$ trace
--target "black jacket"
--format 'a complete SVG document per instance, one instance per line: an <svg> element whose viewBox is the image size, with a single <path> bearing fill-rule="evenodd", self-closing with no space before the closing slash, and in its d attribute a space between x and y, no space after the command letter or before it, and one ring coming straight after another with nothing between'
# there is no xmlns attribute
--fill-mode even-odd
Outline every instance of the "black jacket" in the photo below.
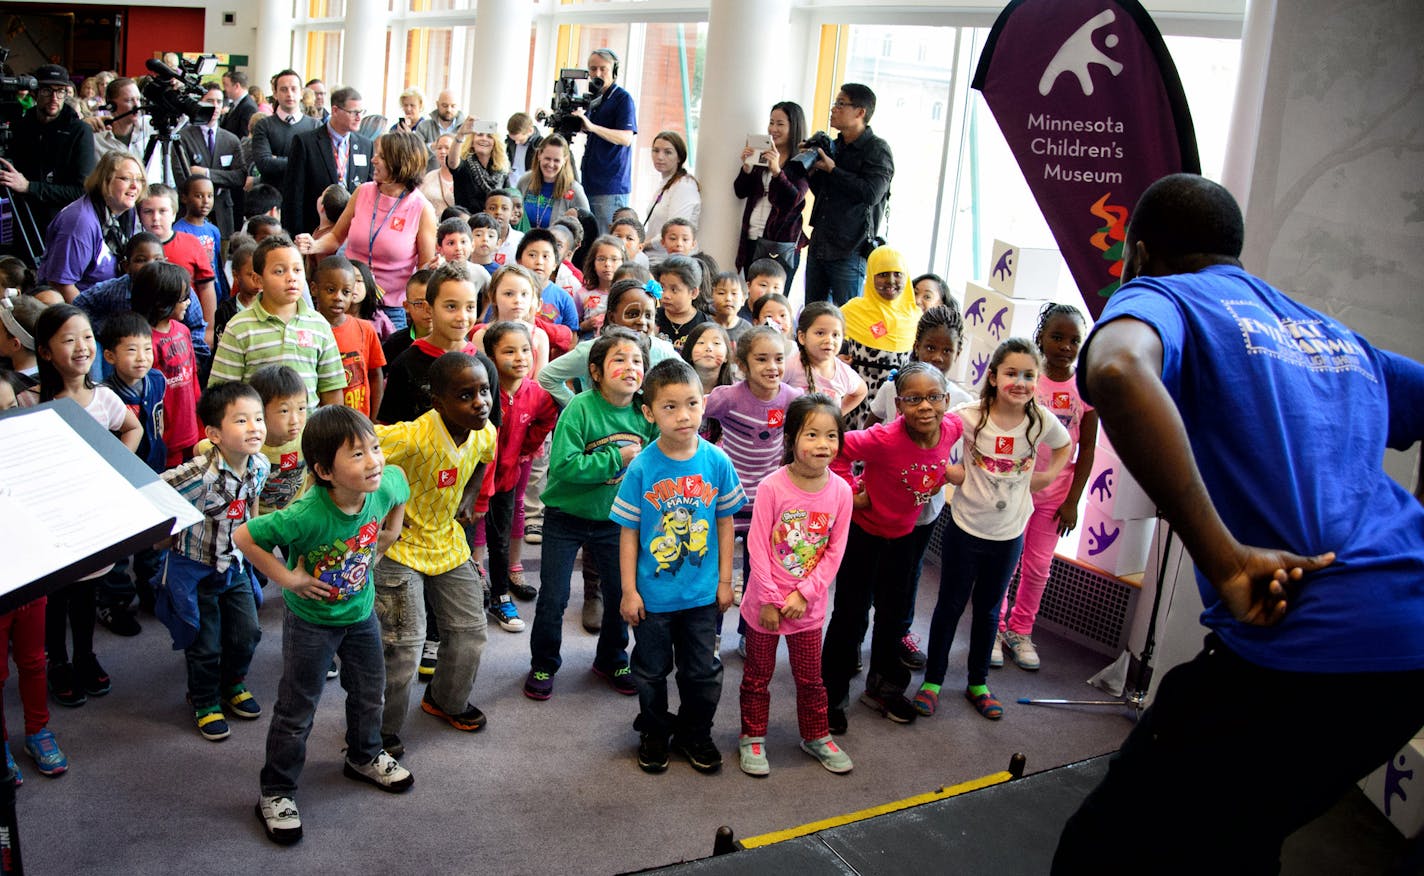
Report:
<svg viewBox="0 0 1424 876"><path fill-rule="evenodd" d="M292 125L287 123L274 114L258 123L252 135L252 154L253 164L260 174L260 181L282 189L292 140L301 132L315 130L319 126L315 119L302 115Z"/></svg>
<svg viewBox="0 0 1424 876"><path fill-rule="evenodd" d="M536 128L527 141L527 148L522 168L511 168L512 171L517 171L530 172L536 162L537 153L544 136ZM512 165L517 146L511 138L507 136L505 142L506 154Z"/></svg>
<svg viewBox="0 0 1424 876"><path fill-rule="evenodd" d="M861 244L876 230L882 203L887 199L894 172L893 156L888 144L867 127L860 137L848 144L842 134L836 138L833 159L837 166L829 173L814 171L809 178L810 189L816 197L810 221L812 228L810 254L821 258L836 259L853 257Z"/></svg>
<svg viewBox="0 0 1424 876"><path fill-rule="evenodd" d="M240 140L248 135L248 128L251 117L258 112L258 108L251 95L244 95L227 113L218 125L222 128L233 134Z"/></svg>
<svg viewBox="0 0 1424 876"><path fill-rule="evenodd" d="M30 208L42 239L51 220L65 206L84 195L84 181L97 162L93 131L68 104L62 106L58 118L46 124L41 123L36 109L30 108L13 126L8 158L14 166L29 182L29 192L21 198Z"/></svg>
<svg viewBox="0 0 1424 876"><path fill-rule="evenodd" d="M339 180L328 127L323 125L315 129L303 132L294 137L288 153L288 163L282 187L283 195L282 219L284 228L293 235L314 232L320 223L316 202L328 185L340 182L349 192L370 178L370 161L373 145L370 139L357 133L350 134L349 153L345 179ZM338 217L327 217L334 223Z"/></svg>

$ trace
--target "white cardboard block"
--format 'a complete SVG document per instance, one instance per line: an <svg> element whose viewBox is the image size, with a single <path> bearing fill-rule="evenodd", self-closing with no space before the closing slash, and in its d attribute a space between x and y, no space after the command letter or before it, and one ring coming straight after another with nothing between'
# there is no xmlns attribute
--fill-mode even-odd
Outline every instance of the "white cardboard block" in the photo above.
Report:
<svg viewBox="0 0 1424 876"><path fill-rule="evenodd" d="M1366 778L1361 786L1365 794L1406 838L1415 838L1424 826L1424 739L1416 738L1381 767Z"/></svg>
<svg viewBox="0 0 1424 876"><path fill-rule="evenodd" d="M1145 571L1155 528L1155 519L1131 520L1116 520L1106 515L1102 509L1089 503L1081 523L1082 530L1079 543L1078 559L1116 576L1130 575Z"/></svg>
<svg viewBox="0 0 1424 876"><path fill-rule="evenodd" d="M964 322L967 330L980 332L993 339L996 345L1011 337L1022 337L1032 340L1041 309L1048 302L1044 300L1011 298L984 286L968 281L965 292Z"/></svg>
<svg viewBox="0 0 1424 876"><path fill-rule="evenodd" d="M1063 261L1057 249L1024 248L996 239L993 245L988 277L990 286L1008 297L1041 298L1053 296L1056 292Z"/></svg>
<svg viewBox="0 0 1424 876"><path fill-rule="evenodd" d="M1085 488L1090 504L1102 510L1105 516L1120 520L1129 520L1155 517L1156 506L1124 466L1109 443L1101 434L1096 447L1093 466Z"/></svg>
<svg viewBox="0 0 1424 876"><path fill-rule="evenodd" d="M970 331L963 338L959 356L950 374L951 379L962 386L973 395L977 397L984 383L990 359L997 346L997 342L978 331Z"/></svg>

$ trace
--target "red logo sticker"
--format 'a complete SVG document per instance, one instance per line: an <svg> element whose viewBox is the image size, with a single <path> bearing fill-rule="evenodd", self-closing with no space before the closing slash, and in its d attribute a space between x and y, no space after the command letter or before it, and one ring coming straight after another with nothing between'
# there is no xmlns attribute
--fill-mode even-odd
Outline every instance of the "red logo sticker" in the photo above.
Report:
<svg viewBox="0 0 1424 876"><path fill-rule="evenodd" d="M406 221L404 217L396 216L398 217L392 217L390 226L392 230L398 232L403 231Z"/></svg>
<svg viewBox="0 0 1424 876"><path fill-rule="evenodd" d="M872 324L870 327L871 334L876 338L881 338L888 334L888 330L886 325L883 321Z"/></svg>
<svg viewBox="0 0 1424 876"><path fill-rule="evenodd" d="M299 463L299 452L292 452L281 454L279 470L288 471L295 469Z"/></svg>
<svg viewBox="0 0 1424 876"><path fill-rule="evenodd" d="M1068 410L1071 406L1071 397L1069 393L1065 392L1054 392L1052 399L1052 408L1056 410Z"/></svg>
<svg viewBox="0 0 1424 876"><path fill-rule="evenodd" d="M586 296L585 303L585 309L590 312L595 311L599 308L602 302L601 296L594 294Z"/></svg>
<svg viewBox="0 0 1424 876"><path fill-rule="evenodd" d="M439 471L437 477L437 488L447 488L455 485L457 478L457 470L453 468Z"/></svg>
<svg viewBox="0 0 1424 876"><path fill-rule="evenodd" d="M995 438L995 454L1014 454L1014 437L1010 436L1000 436Z"/></svg>
<svg viewBox="0 0 1424 876"><path fill-rule="evenodd" d="M503 253L496 253L494 256L494 262L502 266L506 264L506 255Z"/></svg>
<svg viewBox="0 0 1424 876"><path fill-rule="evenodd" d="M308 348L313 345L313 336L311 330L299 329L297 332L297 342L299 347Z"/></svg>
<svg viewBox="0 0 1424 876"><path fill-rule="evenodd" d="M230 520L240 520L246 518L246 504L245 500L238 499L231 502L226 511L226 518Z"/></svg>
<svg viewBox="0 0 1424 876"><path fill-rule="evenodd" d="M785 414L784 410L780 409L769 409L767 416L767 426L771 428L777 428L783 426L784 422Z"/></svg>

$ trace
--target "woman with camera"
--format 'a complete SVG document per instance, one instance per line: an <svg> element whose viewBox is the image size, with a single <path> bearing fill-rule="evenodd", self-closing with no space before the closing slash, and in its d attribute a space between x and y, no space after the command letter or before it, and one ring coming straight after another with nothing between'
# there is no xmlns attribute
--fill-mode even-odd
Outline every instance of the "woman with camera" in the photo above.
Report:
<svg viewBox="0 0 1424 876"><path fill-rule="evenodd" d="M581 184L575 179L567 142L561 134L551 134L540 143L534 168L520 179L517 187L523 197L524 214L531 228L548 228L570 208L589 210L589 202Z"/></svg>
<svg viewBox="0 0 1424 876"><path fill-rule="evenodd" d="M772 141L772 148L759 152L748 146L742 153L742 168L734 182L734 194L746 200L735 267L743 271L758 258L773 258L785 268L787 276L785 286L789 289L800 260L799 251L807 244L801 224L809 186L805 171L788 174L787 168L798 146L805 139L805 115L798 103L788 101L775 104L771 109L767 132Z"/></svg>
<svg viewBox="0 0 1424 876"><path fill-rule="evenodd" d="M497 138L497 123L477 120L472 115L467 117L456 132L454 145L440 163L453 175L454 203L476 213L483 211L486 199L491 191L507 187L509 183L510 167L502 140Z"/></svg>
<svg viewBox="0 0 1424 876"><path fill-rule="evenodd" d="M655 170L660 174L663 183L655 199L646 214L644 251L654 263L668 254L662 243L662 230L665 223L674 218L686 219L696 228L700 225L701 200L699 183L685 168L688 152L684 139L674 131L663 131L656 135L651 148L651 156Z"/></svg>

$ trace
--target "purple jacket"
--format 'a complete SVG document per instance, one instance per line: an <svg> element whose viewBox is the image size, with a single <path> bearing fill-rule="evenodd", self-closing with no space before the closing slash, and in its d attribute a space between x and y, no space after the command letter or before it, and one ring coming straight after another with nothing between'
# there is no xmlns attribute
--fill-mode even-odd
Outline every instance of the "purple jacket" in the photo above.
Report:
<svg viewBox="0 0 1424 876"><path fill-rule="evenodd" d="M119 272L118 254L110 252L104 241L104 207L85 195L64 207L51 222L46 233L45 252L37 272L39 281L60 284L72 284L81 292L100 282L116 277ZM125 238L140 230L135 209L118 217L125 230Z"/></svg>
<svg viewBox="0 0 1424 876"><path fill-rule="evenodd" d="M802 218L809 184L805 176L792 181L784 169L770 180L766 193L772 205L762 236L768 240L784 242L796 241L798 250L808 245L802 229ZM747 237L752 213L762 195L762 168L754 166L751 171L741 170L734 182L734 193L740 198L746 199L736 263L737 269L743 269L750 264L755 243Z"/></svg>

